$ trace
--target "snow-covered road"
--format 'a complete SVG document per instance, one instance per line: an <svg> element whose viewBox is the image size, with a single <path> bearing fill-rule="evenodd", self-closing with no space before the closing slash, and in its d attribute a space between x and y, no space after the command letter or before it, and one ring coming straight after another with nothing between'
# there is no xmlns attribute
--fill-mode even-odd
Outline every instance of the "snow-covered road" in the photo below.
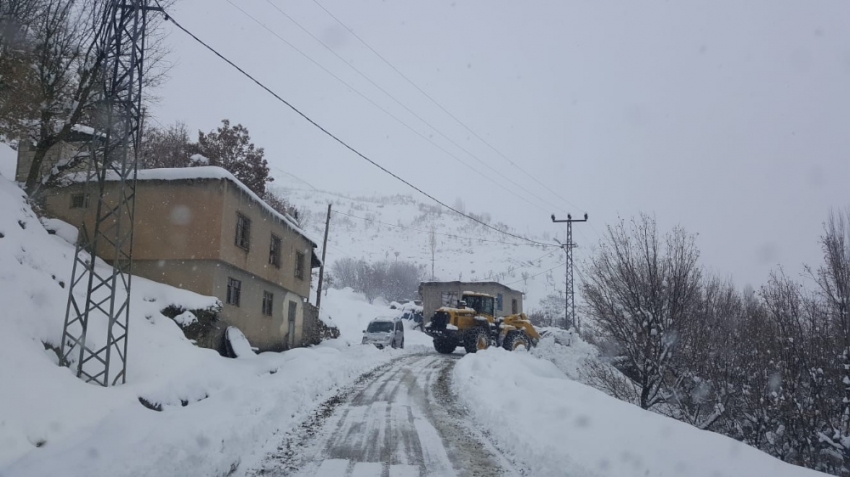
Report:
<svg viewBox="0 0 850 477"><path fill-rule="evenodd" d="M451 375L457 356L444 356L429 353L402 357L371 374L342 396L325 403L314 420L302 427L298 434L289 437L280 447L280 453L270 457L259 473L263 475L295 475L302 477L380 476L389 477L513 475L509 463L471 426L466 412L458 405L450 386Z"/></svg>

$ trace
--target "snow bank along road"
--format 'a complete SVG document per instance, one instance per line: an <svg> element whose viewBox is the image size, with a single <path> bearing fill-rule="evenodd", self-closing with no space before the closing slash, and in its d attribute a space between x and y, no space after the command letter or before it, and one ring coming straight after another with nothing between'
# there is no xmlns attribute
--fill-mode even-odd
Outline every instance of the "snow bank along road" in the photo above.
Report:
<svg viewBox="0 0 850 477"><path fill-rule="evenodd" d="M466 476L515 475L510 465L468 421L467 414L457 403L450 387L451 372L457 360L456 356L428 354L402 357L367 375L356 386L324 403L317 414L296 433L286 438L275 454L269 457L257 475L292 475L303 477L381 476L385 477Z"/></svg>

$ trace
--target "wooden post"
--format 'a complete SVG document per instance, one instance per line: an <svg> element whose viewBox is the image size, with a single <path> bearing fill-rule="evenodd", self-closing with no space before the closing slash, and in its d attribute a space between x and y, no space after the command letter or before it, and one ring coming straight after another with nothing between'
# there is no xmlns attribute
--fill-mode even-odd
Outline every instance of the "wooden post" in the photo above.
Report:
<svg viewBox="0 0 850 477"><path fill-rule="evenodd" d="M329 202L326 220L326 226L324 236L322 254L321 258L322 262L320 267L318 288L317 291L316 307L318 312L320 305L322 292L324 273L326 252L328 235L330 218L331 216L331 208L332 204Z"/></svg>

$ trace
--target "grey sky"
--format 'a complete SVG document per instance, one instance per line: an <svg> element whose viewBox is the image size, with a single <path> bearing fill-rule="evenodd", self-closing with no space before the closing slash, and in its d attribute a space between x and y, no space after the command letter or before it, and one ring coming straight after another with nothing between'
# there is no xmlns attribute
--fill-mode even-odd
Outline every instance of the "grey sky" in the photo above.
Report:
<svg viewBox="0 0 850 477"><path fill-rule="evenodd" d="M522 231L562 231L548 223L550 213L591 213L592 226L578 226L576 237L586 252L607 224L643 211L655 214L664 229L678 223L698 234L704 264L713 271L734 276L737 283L760 285L777 262L796 275L801 263L819 260L818 234L830 207L850 207L850 132L850 3L843 1L758 1L640 2L548 1L521 2L476 0L444 1L319 0L331 11L458 118L519 165L569 201L560 200L505 161L419 93L310 0L270 0L411 109L491 167L483 172L500 185L488 182L376 108L224 0L181 0L172 10L179 21L356 148L450 204L460 196L471 211L485 211ZM183 119L191 129L210 130L224 117L248 126L257 145L265 147L270 164L292 173L322 189L347 192L409 192L404 187L333 142L168 24L175 65L152 114L161 124ZM485 168L399 106L269 5L266 0L232 1L373 101L473 167ZM514 188L493 169L546 200L542 202L521 190L513 190L535 206L508 192Z"/></svg>

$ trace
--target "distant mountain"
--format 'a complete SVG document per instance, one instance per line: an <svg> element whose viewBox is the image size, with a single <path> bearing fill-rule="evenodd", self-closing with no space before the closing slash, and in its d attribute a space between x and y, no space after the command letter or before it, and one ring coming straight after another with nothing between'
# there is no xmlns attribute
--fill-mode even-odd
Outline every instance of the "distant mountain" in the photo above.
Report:
<svg viewBox="0 0 850 477"><path fill-rule="evenodd" d="M320 240L323 235L328 202L333 204L327 255L328 264L345 257L370 261L398 259L425 265L430 276L431 269L430 230L434 226L437 242L434 264L434 276L439 280L496 281L525 292L525 311L529 312L549 293L564 289L564 255L560 248L537 245L502 234L435 204L428 204L408 195L391 195L355 196L319 190L290 177L277 177L273 188L300 210L302 223L310 234ZM525 235L501 223L487 211L465 211L483 221L519 236ZM548 236L530 236L533 241L555 244Z"/></svg>

